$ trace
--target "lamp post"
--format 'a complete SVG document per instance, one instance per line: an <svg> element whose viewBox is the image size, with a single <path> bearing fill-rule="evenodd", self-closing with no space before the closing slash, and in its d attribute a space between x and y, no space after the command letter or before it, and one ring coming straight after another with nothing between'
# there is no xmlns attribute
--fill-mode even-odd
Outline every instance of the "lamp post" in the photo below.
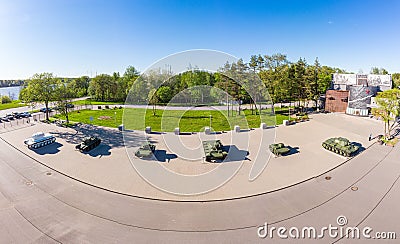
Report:
<svg viewBox="0 0 400 244"><path fill-rule="evenodd" d="M115 126L117 126L117 121L116 116L117 112L114 112Z"/></svg>
<svg viewBox="0 0 400 244"><path fill-rule="evenodd" d="M212 123L212 115L210 113L210 129L211 131Z"/></svg>

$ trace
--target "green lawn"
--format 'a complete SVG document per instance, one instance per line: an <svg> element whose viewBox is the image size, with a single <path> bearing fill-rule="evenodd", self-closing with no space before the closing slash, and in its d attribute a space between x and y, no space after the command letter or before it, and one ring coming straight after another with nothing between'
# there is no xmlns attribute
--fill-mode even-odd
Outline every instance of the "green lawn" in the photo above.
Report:
<svg viewBox="0 0 400 244"><path fill-rule="evenodd" d="M210 114L212 117L211 122L213 130L217 131L230 130L236 125L240 125L241 129L258 128L261 121L270 125L275 124L275 117L269 114L270 111L263 110L262 115L252 115L250 110L245 111L245 116L244 114L227 117L227 111L203 110L191 110L187 111L181 110L156 110L155 117L151 109L131 109L87 110L82 110L79 112L71 112L69 116L70 121L109 127L116 127L123 123L127 129L143 130L147 126L151 126L153 131L172 131L178 126L182 132L194 132L203 130L204 127L210 125ZM287 119L287 116L277 113L276 118L276 124L282 124L282 120ZM61 115L56 115L55 118L62 119L66 118ZM124 122L122 122L123 116L125 112ZM89 121L91 116L94 121Z"/></svg>
<svg viewBox="0 0 400 244"><path fill-rule="evenodd" d="M22 105L19 100L15 100L10 103L0 104L0 110L3 110L13 108L21 107L26 106L26 105L22 103Z"/></svg>
<svg viewBox="0 0 400 244"><path fill-rule="evenodd" d="M107 105L124 104L124 102L109 102L97 101L89 99L85 99L87 100L80 100L72 102L73 104L78 105Z"/></svg>

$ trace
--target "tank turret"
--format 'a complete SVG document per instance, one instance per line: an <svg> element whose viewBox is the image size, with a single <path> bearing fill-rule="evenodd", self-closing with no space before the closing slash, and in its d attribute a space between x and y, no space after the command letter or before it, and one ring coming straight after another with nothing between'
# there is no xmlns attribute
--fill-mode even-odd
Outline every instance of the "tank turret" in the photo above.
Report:
<svg viewBox="0 0 400 244"><path fill-rule="evenodd" d="M101 139L97 137L85 137L83 141L75 147L78 150L82 152L87 152L95 148L96 147L101 143Z"/></svg>
<svg viewBox="0 0 400 244"><path fill-rule="evenodd" d="M136 156L140 158L148 158L152 157L153 154L155 150L155 145L149 142L144 142L135 153L135 157Z"/></svg>
<svg viewBox="0 0 400 244"><path fill-rule="evenodd" d="M224 160L226 157L228 153L227 152L222 150L223 145L222 144L220 141L221 140L211 140L207 141L204 141L202 142L204 151L205 153L205 159L208 163L209 162L217 160Z"/></svg>
<svg viewBox="0 0 400 244"><path fill-rule="evenodd" d="M34 134L33 133L32 137L26 139L24 142L28 147L30 149L36 149L53 143L57 140L56 139L52 134L40 132L38 132Z"/></svg>
<svg viewBox="0 0 400 244"><path fill-rule="evenodd" d="M328 150L334 152L343 156L349 157L353 155L359 150L359 146L355 145L348 140L348 139L340 137L336 137L338 138L330 138L324 141L322 144L323 147Z"/></svg>

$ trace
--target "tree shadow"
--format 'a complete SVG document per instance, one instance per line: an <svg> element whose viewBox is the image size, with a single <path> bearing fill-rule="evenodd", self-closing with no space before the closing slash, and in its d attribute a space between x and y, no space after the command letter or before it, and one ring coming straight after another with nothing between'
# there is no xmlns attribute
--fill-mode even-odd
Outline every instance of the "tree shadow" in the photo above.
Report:
<svg viewBox="0 0 400 244"><path fill-rule="evenodd" d="M60 131L52 132L54 136L64 139L68 143L74 144L78 144L82 142L85 137L90 136L95 136L101 139L101 143L104 145L108 145L111 148L117 148L124 147L126 142L130 147L134 147L139 146L142 142L141 138L139 135L125 131L123 136L121 131L105 128L95 126L86 124L84 124L75 127L73 132L67 131L66 132Z"/></svg>
<svg viewBox="0 0 400 244"><path fill-rule="evenodd" d="M56 153L60 152L60 150L59 148L63 146L63 145L57 142L55 142L53 143L43 147L41 147L37 149L30 149L33 151L37 154L42 155L52 154L56 154Z"/></svg>

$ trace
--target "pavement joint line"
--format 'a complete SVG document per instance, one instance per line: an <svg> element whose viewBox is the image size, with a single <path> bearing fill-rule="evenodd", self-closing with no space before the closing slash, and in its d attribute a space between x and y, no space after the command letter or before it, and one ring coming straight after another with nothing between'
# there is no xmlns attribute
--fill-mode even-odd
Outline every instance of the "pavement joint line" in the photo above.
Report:
<svg viewBox="0 0 400 244"><path fill-rule="evenodd" d="M45 191L36 185L35 186L39 189L48 194L54 198L68 206L84 213L88 215L92 216L108 221L121 225L134 228L155 231L167 232L186 233L205 233L220 232L240 230L249 229L258 227L258 225L245 226L241 227L233 228L222 229L204 230L186 230L166 229L154 228L135 225L123 223L115 220L97 215L86 211L69 204L55 196ZM271 223L271 224L275 224L297 217L302 215L321 206L335 198L350 188L346 188L346 189L324 202L314 207L303 212L285 219ZM391 149L385 156L384 158L380 160L377 164L378 166L392 151ZM369 215L377 207L376 205L370 212ZM369 173L371 170L365 174L362 178ZM20 212L18 213L26 219ZM378 204L384 199L382 198ZM392 186L390 189L394 186L394 182ZM384 196L385 196L389 193L387 192ZM372 169L376 167L375 165ZM397 181L400 176L395 181Z"/></svg>
<svg viewBox="0 0 400 244"><path fill-rule="evenodd" d="M0 135L0 139L1 139L13 148L29 158L42 165L66 177L86 185L102 190L112 193L135 198L147 200L163 202L192 203L218 202L231 201L261 196L272 193L284 190L301 184L312 180L332 171L345 164L354 158L360 155L372 146L378 142L375 142L370 145L361 152L356 155L352 157L347 159L341 163L330 169L317 175L308 178L290 185L269 191L260 193L243 196L230 198L219 199L205 200L178 200L168 199L154 198L134 195L126 193L116 191L112 190L96 185L92 184L76 178L60 171L38 160L24 152L10 143L2 137Z"/></svg>
<svg viewBox="0 0 400 244"><path fill-rule="evenodd" d="M233 228L222 229L204 230L185 230L163 229L146 227L128 224L119 222L115 220L96 215L85 211L67 203L53 195L47 192L36 185L37 188L53 197L54 198L68 206L69 206L88 215L100 218L118 224L130 227L148 230L156 231L171 232L194 233L196 232L201 233L219 232L228 231L240 230L254 228L258 226L258 225L245 226L241 227ZM326 201L314 207L303 212L285 219L272 223L270 224L274 224L294 218L304 214L325 204L343 193L351 187L350 186L344 190ZM392 152L393 148L391 149L376 165L360 178L357 182L368 174L388 156ZM44 164L37 160L22 152L26 156L43 165ZM4 141L11 146L21 152L21 151L9 143L1 137L0 138ZM351 158L345 161L347 162L353 158ZM87 185L91 185L85 182L83 182ZM70 179L72 177L66 176ZM181 200L176 202L182 202ZM105 189L109 192L110 190ZM376 208L375 207L371 212ZM27 177L22 176L25 178ZM97 188L99 187L94 186Z"/></svg>
<svg viewBox="0 0 400 244"><path fill-rule="evenodd" d="M379 165L380 165L383 160L387 158L388 155L392 152L393 148L384 156L384 157L377 162L374 166L358 179L353 183L342 191L323 202L309 209L290 217L271 223L271 224L275 224L294 218L304 214L317 208L320 207L325 204L339 196L350 189L353 186L357 183L359 182L374 169ZM375 144L375 143L371 145L371 146ZM339 164L337 167L340 166ZM367 150L369 148L368 146Z"/></svg>
<svg viewBox="0 0 400 244"><path fill-rule="evenodd" d="M385 193L379 200L377 203L367 214L356 226L357 227L363 223L375 210L381 203L386 197L392 189L396 184L400 178L400 173L395 180L389 188ZM344 239L345 236L343 236L339 239L334 241L333 243L336 243L341 240ZM349 232L347 233L350 233L350 229Z"/></svg>
<svg viewBox="0 0 400 244"><path fill-rule="evenodd" d="M54 238L45 232L43 231L33 223L27 218L14 206L14 210L23 218L32 226L36 229L41 233L54 241L58 243L63 243L58 240Z"/></svg>

